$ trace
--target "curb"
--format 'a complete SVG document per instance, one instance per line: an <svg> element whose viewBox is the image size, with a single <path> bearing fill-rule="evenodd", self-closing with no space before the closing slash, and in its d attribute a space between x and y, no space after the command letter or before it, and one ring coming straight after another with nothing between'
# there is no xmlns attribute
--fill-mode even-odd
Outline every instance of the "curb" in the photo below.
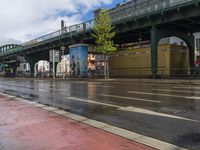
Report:
<svg viewBox="0 0 200 150"><path fill-rule="evenodd" d="M58 78L54 79L50 78L0 78L0 79L15 80L13 79L18 80L42 80L49 81L47 80L58 81L77 81L94 82L120 82L137 83L143 83L160 84L175 84L192 85L200 85L200 81L199 79L197 80L190 80L188 79L182 80L176 79L178 80L172 79L162 79L164 80L160 79L111 79L113 78L109 79L95 79L81 78L83 79L75 78L65 78L67 79Z"/></svg>
<svg viewBox="0 0 200 150"><path fill-rule="evenodd" d="M19 101L33 106L41 109L42 110L48 111L55 114L71 119L80 123L82 123L90 126L110 133L127 139L141 144L150 148L152 148L160 150L176 150L174 149L181 150L189 150L186 148L180 147L160 140L149 137L124 129L117 127L98 121L92 119L68 112L58 108L56 108L49 106L37 102L26 100L28 99L19 98L15 96L11 96L11 95L0 92L0 94L6 96L10 98L14 98L17 101Z"/></svg>

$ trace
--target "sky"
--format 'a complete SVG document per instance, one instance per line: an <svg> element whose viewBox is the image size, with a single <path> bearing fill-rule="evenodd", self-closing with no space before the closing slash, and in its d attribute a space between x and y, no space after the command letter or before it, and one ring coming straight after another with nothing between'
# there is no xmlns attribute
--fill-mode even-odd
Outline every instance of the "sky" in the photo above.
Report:
<svg viewBox="0 0 200 150"><path fill-rule="evenodd" d="M7 44L16 44L25 42L52 32L56 31L60 29L60 21L64 19L67 26L68 26L88 20L93 19L93 11L99 8L110 8L114 7L118 3L122 2L124 0L31 0L0 0L0 11L1 9L0 18L0 46Z"/></svg>

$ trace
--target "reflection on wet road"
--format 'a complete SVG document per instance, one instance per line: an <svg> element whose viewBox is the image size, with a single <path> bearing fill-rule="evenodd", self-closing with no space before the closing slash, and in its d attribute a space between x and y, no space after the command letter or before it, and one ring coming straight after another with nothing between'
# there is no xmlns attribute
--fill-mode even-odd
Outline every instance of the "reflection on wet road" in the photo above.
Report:
<svg viewBox="0 0 200 150"><path fill-rule="evenodd" d="M100 82L66 81L56 80L58 81L48 80L12 80L0 79L0 91L8 94L13 95L27 99L58 108L80 115L131 131L147 136L174 144L182 147L199 150L200 148L200 87L196 86L182 85L172 85L150 84L118 82Z"/></svg>

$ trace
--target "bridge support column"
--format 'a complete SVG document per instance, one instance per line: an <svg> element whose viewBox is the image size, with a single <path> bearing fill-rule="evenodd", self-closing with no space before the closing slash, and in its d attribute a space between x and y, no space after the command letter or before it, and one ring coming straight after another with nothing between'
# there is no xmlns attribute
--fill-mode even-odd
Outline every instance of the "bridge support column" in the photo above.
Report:
<svg viewBox="0 0 200 150"><path fill-rule="evenodd" d="M53 62L50 62L50 76L53 77L55 76L56 78L57 72L57 68L58 62L55 62L55 70L53 72ZM53 75L53 73L54 73L54 74Z"/></svg>
<svg viewBox="0 0 200 150"><path fill-rule="evenodd" d="M30 76L33 77L34 77L35 71L35 65L37 62L37 60L33 58L27 56L26 58L25 56L26 61L29 63L30 67Z"/></svg>
<svg viewBox="0 0 200 150"><path fill-rule="evenodd" d="M30 73L31 77L34 77L35 71L35 62L29 62L30 68Z"/></svg>
<svg viewBox="0 0 200 150"><path fill-rule="evenodd" d="M188 41L186 43L188 47L189 51L189 58L190 72L192 75L195 71L194 67L195 69L195 40L194 36L190 36L188 39Z"/></svg>
<svg viewBox="0 0 200 150"><path fill-rule="evenodd" d="M158 70L158 31L156 27L154 26L153 25L151 32L151 64L152 78L156 78Z"/></svg>
<svg viewBox="0 0 200 150"><path fill-rule="evenodd" d="M11 68L13 72L11 72L13 73L9 75L12 75L9 77L16 77L16 71L20 64L19 62L15 62L17 63L9 64L8 63L9 68Z"/></svg>
<svg viewBox="0 0 200 150"><path fill-rule="evenodd" d="M18 66L15 66L11 69L13 69L13 77L16 77L16 71Z"/></svg>
<svg viewBox="0 0 200 150"><path fill-rule="evenodd" d="M193 73L194 71L195 63L194 65L195 49L195 40L194 36L189 35L185 33L175 30L165 30L157 29L154 25L151 30L151 69L153 78L156 78L158 70L158 44L160 40L160 39L172 36L175 36L183 40L187 44L189 51L189 60L190 72Z"/></svg>

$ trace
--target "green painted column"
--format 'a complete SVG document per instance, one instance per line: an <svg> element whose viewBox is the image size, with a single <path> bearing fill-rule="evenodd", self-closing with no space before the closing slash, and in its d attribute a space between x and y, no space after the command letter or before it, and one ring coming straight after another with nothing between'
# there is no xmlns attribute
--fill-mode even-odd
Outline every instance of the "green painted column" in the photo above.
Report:
<svg viewBox="0 0 200 150"><path fill-rule="evenodd" d="M195 38L194 37L190 39L190 44L187 44L189 49L189 64L191 69L190 70L190 71L192 75L195 71Z"/></svg>
<svg viewBox="0 0 200 150"><path fill-rule="evenodd" d="M189 55L190 67L193 68L195 67L195 63L194 65L195 59L195 53L194 49L191 48L189 51Z"/></svg>
<svg viewBox="0 0 200 150"><path fill-rule="evenodd" d="M151 32L151 64L152 78L153 78L155 79L157 75L158 69L158 31L156 27L154 26L153 25Z"/></svg>
<svg viewBox="0 0 200 150"><path fill-rule="evenodd" d="M16 77L16 71L19 66L20 66L20 62L15 62L17 63L8 64L8 67L12 69L13 70L12 75L12 77Z"/></svg>
<svg viewBox="0 0 200 150"><path fill-rule="evenodd" d="M35 64L37 61L35 59L30 57L31 56L26 56L25 58L27 62L28 64L29 62L30 68L30 77L34 77L35 71Z"/></svg>
<svg viewBox="0 0 200 150"><path fill-rule="evenodd" d="M33 79L35 72L35 62L30 61L29 63L30 67L30 74Z"/></svg>
<svg viewBox="0 0 200 150"><path fill-rule="evenodd" d="M11 69L13 69L13 77L16 77L16 73L18 66L15 66Z"/></svg>

